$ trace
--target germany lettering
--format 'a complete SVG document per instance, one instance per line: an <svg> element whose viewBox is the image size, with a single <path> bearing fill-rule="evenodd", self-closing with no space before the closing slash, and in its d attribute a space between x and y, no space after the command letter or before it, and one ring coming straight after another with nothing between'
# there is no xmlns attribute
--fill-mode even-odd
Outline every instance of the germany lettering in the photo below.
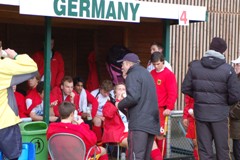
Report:
<svg viewBox="0 0 240 160"><path fill-rule="evenodd" d="M138 11L140 4L135 2L120 1L102 0L54 0L53 5L55 14L59 16L69 16L78 18L97 19L102 19L120 21L139 21Z"/></svg>

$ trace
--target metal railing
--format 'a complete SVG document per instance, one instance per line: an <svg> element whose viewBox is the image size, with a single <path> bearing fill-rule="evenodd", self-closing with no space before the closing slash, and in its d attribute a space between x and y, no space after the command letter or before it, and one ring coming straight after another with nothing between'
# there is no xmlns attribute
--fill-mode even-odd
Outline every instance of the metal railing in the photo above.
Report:
<svg viewBox="0 0 240 160"><path fill-rule="evenodd" d="M168 119L168 132L166 137L167 139L166 149L166 153L165 158L178 158L183 157L181 158L188 157L193 157L193 148L192 141L189 139L185 137L185 130L182 125L182 121L183 111L172 111L171 114Z"/></svg>

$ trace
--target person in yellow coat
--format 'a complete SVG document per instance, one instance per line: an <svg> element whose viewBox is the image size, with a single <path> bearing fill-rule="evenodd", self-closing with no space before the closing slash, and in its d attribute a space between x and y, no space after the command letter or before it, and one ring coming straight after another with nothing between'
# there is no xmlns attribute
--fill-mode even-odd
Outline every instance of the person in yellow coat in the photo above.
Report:
<svg viewBox="0 0 240 160"><path fill-rule="evenodd" d="M37 74L37 66L35 62L26 54L18 55L14 50L10 49L2 50L2 48L0 45L0 104L0 150L7 159L13 160L17 159L21 155L22 147L22 142L20 130L18 124L21 120L18 114L18 109L13 90L12 86L16 85L33 77Z"/></svg>

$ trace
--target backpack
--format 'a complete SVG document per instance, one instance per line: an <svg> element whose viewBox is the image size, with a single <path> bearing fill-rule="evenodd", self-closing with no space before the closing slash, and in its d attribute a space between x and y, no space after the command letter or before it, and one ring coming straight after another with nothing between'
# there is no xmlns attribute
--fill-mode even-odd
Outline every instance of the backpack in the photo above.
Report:
<svg viewBox="0 0 240 160"><path fill-rule="evenodd" d="M115 85L121 82L124 82L124 80L122 76L121 65L122 64L117 62L117 61L123 59L123 58L127 53L131 53L131 51L124 46L122 45L113 45L109 50L108 55L107 53L106 66L108 71L112 80L112 81Z"/></svg>

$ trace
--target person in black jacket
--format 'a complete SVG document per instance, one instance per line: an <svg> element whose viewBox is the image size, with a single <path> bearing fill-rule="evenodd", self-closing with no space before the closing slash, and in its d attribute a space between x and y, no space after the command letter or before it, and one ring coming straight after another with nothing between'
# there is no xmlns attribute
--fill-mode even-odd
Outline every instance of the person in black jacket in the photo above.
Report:
<svg viewBox="0 0 240 160"><path fill-rule="evenodd" d="M121 110L127 107L128 111L129 124L128 143L128 160L150 160L150 154L152 147L155 135L159 135L160 133L159 115L157 98L155 86L153 79L149 72L143 67L138 63L140 62L139 58L136 54L132 53L128 53L123 59L117 62L122 62L122 69L123 75L127 75L125 83L126 83L127 95L121 102L114 104Z"/></svg>
<svg viewBox="0 0 240 160"><path fill-rule="evenodd" d="M224 53L228 47L226 43L222 38L214 37L210 45L210 50L207 51L201 60L196 60L191 63L188 71L182 84L182 93L186 94L195 99L194 108L194 114L196 121L196 127L199 156L201 160L208 160L213 159L213 153L212 142L214 139L216 151L216 155L218 160L227 160L231 159L230 154L228 141L229 135L228 130L229 132L228 126L229 122L228 118L229 112L229 105L233 104L238 101L240 96L237 76L232 66L226 63Z"/></svg>

